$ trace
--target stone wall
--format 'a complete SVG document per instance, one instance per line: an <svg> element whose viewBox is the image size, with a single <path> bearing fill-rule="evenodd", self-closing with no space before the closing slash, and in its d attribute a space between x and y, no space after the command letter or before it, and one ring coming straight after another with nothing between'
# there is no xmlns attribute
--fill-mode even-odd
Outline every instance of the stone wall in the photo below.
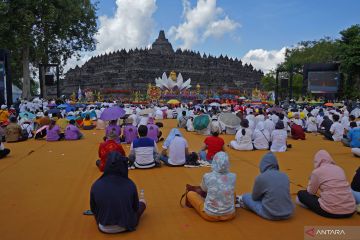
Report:
<svg viewBox="0 0 360 240"><path fill-rule="evenodd" d="M159 36L150 49L136 49L127 51L123 50L103 55L97 56L92 58L81 67L77 67L68 71L65 80L60 84L61 93L69 96L73 92L77 92L79 86L83 89L88 88L97 90L114 89L122 89L145 92L149 83L155 84L155 78L160 77L164 72L168 73L173 70L177 73L181 73L185 81L191 77L191 84L194 88L199 82L201 89L207 89L216 91L224 89L233 89L250 90L260 85L260 81L263 74L261 71L256 70L250 65L243 65L241 60L228 58L227 56L214 57L210 55L202 55L198 52L178 50L174 52L171 45L165 37L164 33L160 32Z"/></svg>

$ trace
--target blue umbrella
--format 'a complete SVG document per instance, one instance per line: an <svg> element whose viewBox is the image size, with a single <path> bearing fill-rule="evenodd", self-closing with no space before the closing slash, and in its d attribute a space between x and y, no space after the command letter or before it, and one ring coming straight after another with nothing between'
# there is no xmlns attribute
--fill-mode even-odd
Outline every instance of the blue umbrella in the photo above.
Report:
<svg viewBox="0 0 360 240"><path fill-rule="evenodd" d="M36 115L30 112L22 112L19 114L20 118L35 119L36 117Z"/></svg>
<svg viewBox="0 0 360 240"><path fill-rule="evenodd" d="M66 112L75 111L75 107L69 105L65 108Z"/></svg>
<svg viewBox="0 0 360 240"><path fill-rule="evenodd" d="M57 105L53 103L52 104L48 104L47 107L56 107Z"/></svg>
<svg viewBox="0 0 360 240"><path fill-rule="evenodd" d="M71 120L76 120L76 117L74 116L70 116L72 115L66 117L68 118L66 119Z"/></svg>
<svg viewBox="0 0 360 240"><path fill-rule="evenodd" d="M53 114L61 113L60 112L60 110L55 108L53 109L48 110L48 113Z"/></svg>
<svg viewBox="0 0 360 240"><path fill-rule="evenodd" d="M62 109L64 109L68 107L70 105L66 104L61 104L57 106L57 108Z"/></svg>
<svg viewBox="0 0 360 240"><path fill-rule="evenodd" d="M119 107L115 106L116 107L111 107L104 110L101 115L100 118L101 120L106 121L115 120L123 117L125 114L126 113L125 110Z"/></svg>

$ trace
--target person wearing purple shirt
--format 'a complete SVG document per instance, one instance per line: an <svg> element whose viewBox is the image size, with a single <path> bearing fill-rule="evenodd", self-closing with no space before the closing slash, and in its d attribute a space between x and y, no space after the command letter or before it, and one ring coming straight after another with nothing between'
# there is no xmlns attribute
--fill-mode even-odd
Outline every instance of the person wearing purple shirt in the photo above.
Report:
<svg viewBox="0 0 360 240"><path fill-rule="evenodd" d="M46 129L47 133L46 140L49 141L58 141L64 138L64 134L60 132L62 131L58 125L56 125L56 121L53 119L52 118L49 125Z"/></svg>
<svg viewBox="0 0 360 240"><path fill-rule="evenodd" d="M65 140L78 140L82 138L83 136L83 135L80 131L78 127L75 126L75 121L73 118L66 127L65 130Z"/></svg>
<svg viewBox="0 0 360 240"><path fill-rule="evenodd" d="M122 141L128 144L131 144L134 140L138 138L138 132L136 127L134 126L133 125L133 119L131 118L127 118L126 120L126 124L124 128Z"/></svg>
<svg viewBox="0 0 360 240"><path fill-rule="evenodd" d="M148 130L147 135L147 137L152 139L156 142L158 142L159 128L158 126L154 124L154 120L153 118L149 118L147 126Z"/></svg>
<svg viewBox="0 0 360 240"><path fill-rule="evenodd" d="M121 127L122 126L117 125L117 120L112 120L111 122L110 120L109 126L106 127L106 137L110 135L111 132L115 133L116 137L117 135L116 139L113 139L118 143L120 143Z"/></svg>

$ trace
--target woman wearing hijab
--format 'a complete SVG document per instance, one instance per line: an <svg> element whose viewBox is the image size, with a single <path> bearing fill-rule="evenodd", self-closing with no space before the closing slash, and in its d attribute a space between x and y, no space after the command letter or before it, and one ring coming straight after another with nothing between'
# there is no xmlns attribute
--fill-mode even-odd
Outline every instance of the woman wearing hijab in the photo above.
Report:
<svg viewBox="0 0 360 240"><path fill-rule="evenodd" d="M269 149L270 137L270 133L265 129L264 122L260 122L257 124L252 136L253 142L254 150L267 150Z"/></svg>
<svg viewBox="0 0 360 240"><path fill-rule="evenodd" d="M241 122L241 127L237 132L235 136L235 139L237 140L232 140L230 143L230 147L236 150L253 150L252 137L252 131L249 127L249 122L247 119L243 119Z"/></svg>
<svg viewBox="0 0 360 240"><path fill-rule="evenodd" d="M288 177L286 174L279 171L279 166L275 156L271 151L263 156L259 166L261 174L257 176L254 184L252 193L245 194L239 197L240 206L250 210L262 217L269 220L281 220L290 218L292 215L294 210L294 206L291 200L290 191L290 182Z"/></svg>
<svg viewBox="0 0 360 240"><path fill-rule="evenodd" d="M112 152L108 154L105 169L103 175L92 185L90 195L90 206L100 231L107 233L118 233L126 231L132 231L136 230L139 220L146 207L145 201L142 199L139 201L136 185L132 180L128 178L128 159L117 152Z"/></svg>
<svg viewBox="0 0 360 240"><path fill-rule="evenodd" d="M189 155L188 148L188 144L186 140L182 135L178 128L173 128L170 132L163 145L163 150L160 157L160 160L164 162L166 165L171 166L183 166L186 162L186 160ZM167 150L169 150L169 154L167 157Z"/></svg>
<svg viewBox="0 0 360 240"><path fill-rule="evenodd" d="M270 150L273 152L285 152L287 149L287 132L284 128L284 122L279 120L276 124L275 126L275 130L272 132L271 137L271 146Z"/></svg>
<svg viewBox="0 0 360 240"><path fill-rule="evenodd" d="M234 191L236 179L236 174L229 172L230 163L229 162L228 155L224 152L219 152L215 154L212 163L212 172L204 174L201 185L201 189L208 194L205 199L197 193L193 191L189 191L187 194L187 199L198 214L205 220L214 222L217 221L225 221L233 219L236 215L235 210L234 195Z"/></svg>
<svg viewBox="0 0 360 240"><path fill-rule="evenodd" d="M350 186L347 180L343 169L336 165L334 161L328 152L324 150L320 150L315 154L314 161L314 169L311 175L308 185L307 190L302 190L297 193L297 203L307 208L321 216L329 218L347 218L352 216L355 211L355 200L352 194ZM319 197L316 195L319 191Z"/></svg>
<svg viewBox="0 0 360 240"><path fill-rule="evenodd" d="M116 136L115 141L117 142L115 143L120 143L121 128L118 124L117 126L117 120L112 120L106 128L105 134L106 134L105 136L107 137L111 134L109 133L114 133Z"/></svg>

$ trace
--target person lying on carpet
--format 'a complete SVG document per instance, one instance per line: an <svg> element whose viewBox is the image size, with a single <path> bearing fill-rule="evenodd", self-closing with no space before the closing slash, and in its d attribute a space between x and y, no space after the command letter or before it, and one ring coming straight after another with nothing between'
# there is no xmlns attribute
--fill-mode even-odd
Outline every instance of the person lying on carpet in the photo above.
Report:
<svg viewBox="0 0 360 240"><path fill-rule="evenodd" d="M225 144L224 140L220 137L219 136L221 130L215 125L211 127L213 132L211 132L212 136L209 136L205 138L203 147L202 148L199 153L199 157L201 160L211 162L215 154L221 151L224 151L224 144Z"/></svg>
<svg viewBox="0 0 360 240"><path fill-rule="evenodd" d="M352 216L355 211L355 201L349 184L344 173L343 169L336 165L334 161L328 152L324 150L320 150L315 154L314 161L314 169L311 175L307 189L308 190L302 190L298 192L296 202L302 206L308 208L312 211L321 216L329 218L347 218ZM319 192L320 197L316 196L317 192Z"/></svg>
<svg viewBox="0 0 360 240"><path fill-rule="evenodd" d="M65 129L65 140L78 140L82 138L83 136L83 135L80 131L78 127L75 125L76 123L74 119L71 119Z"/></svg>
<svg viewBox="0 0 360 240"><path fill-rule="evenodd" d="M139 200L136 185L128 176L128 159L117 152L112 152L108 154L103 175L92 185L90 195L90 204L91 210L94 215L97 224L100 231L106 233L119 233L127 231L135 231L141 216L146 208L146 203L144 199Z"/></svg>
<svg viewBox="0 0 360 240"><path fill-rule="evenodd" d="M156 166L160 166L160 165L158 161L158 154L156 142L152 139L147 137L148 128L144 125L139 125L138 130L139 138L134 140L131 145L130 148L129 160L129 164L131 168L141 168L143 169L152 168Z"/></svg>
<svg viewBox="0 0 360 240"><path fill-rule="evenodd" d="M212 172L204 174L201 185L201 189L205 192L207 192L206 198L201 197L197 192L189 191L186 196L188 200L197 213L205 220L214 222L219 221L226 221L235 218L236 214L235 210L234 191L236 179L236 174L229 172L230 163L229 162L228 154L222 151L215 154L212 163Z"/></svg>
<svg viewBox="0 0 360 240"><path fill-rule="evenodd" d="M249 127L249 122L247 119L243 119L240 124L241 127L237 132L235 136L235 140L232 140L230 143L230 147L236 150L253 150L252 137L252 131Z"/></svg>
<svg viewBox="0 0 360 240"><path fill-rule="evenodd" d="M163 150L160 156L160 160L169 166L183 166L186 162L189 156L188 148L188 144L186 140L182 135L179 129L175 128L173 128L170 132L163 145ZM169 155L167 155L167 150L169 151Z"/></svg>
<svg viewBox="0 0 360 240"><path fill-rule="evenodd" d="M294 205L291 200L290 191L290 182L288 177L286 174L279 171L279 166L276 157L272 152L269 152L264 155L259 165L260 175L256 177L252 193L248 193L238 197L237 199L241 207L251 210L256 214L268 220L282 220L290 218L294 212Z"/></svg>

